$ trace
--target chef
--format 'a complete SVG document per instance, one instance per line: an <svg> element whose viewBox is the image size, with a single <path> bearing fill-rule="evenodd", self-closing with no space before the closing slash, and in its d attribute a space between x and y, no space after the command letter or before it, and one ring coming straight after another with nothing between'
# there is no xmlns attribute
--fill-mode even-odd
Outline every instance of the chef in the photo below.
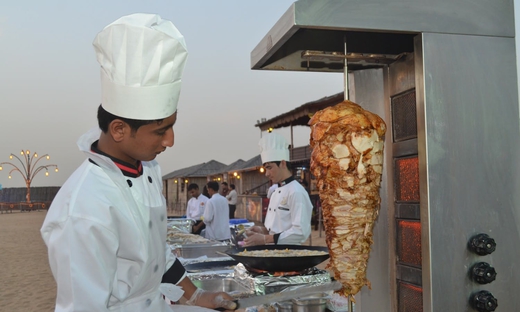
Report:
<svg viewBox="0 0 520 312"><path fill-rule="evenodd" d="M262 245L269 244L301 244L306 241L310 234L311 230L310 224L312 212L312 205L308 193L299 182L295 180L292 174L289 159L289 145L283 136L276 133L269 133L262 137L259 143L262 162L266 172L266 176L279 187L272 192L264 224L266 226L256 226L252 227L246 232L247 237L244 241L244 246Z"/></svg>
<svg viewBox="0 0 520 312"><path fill-rule="evenodd" d="M202 220L202 216L204 215L205 208L209 198L199 192L199 187L196 183L192 183L187 187L188 193L191 197L187 204L186 214L186 218L196 221L192 228L192 234L200 234L205 227Z"/></svg>
<svg viewBox="0 0 520 312"><path fill-rule="evenodd" d="M42 236L48 248L49 263L57 285L56 311L118 311L122 312L149 311L194 311L193 307L183 305L169 306L164 297L176 303L182 296L188 305L196 306L195 311L205 311L204 307L233 309L235 305L228 294L220 292L208 292L197 289L187 276L184 267L172 254L166 242L166 206L162 191L161 171L154 157L174 144L173 126L177 118L177 106L181 84L181 77L187 57L186 45L183 37L171 22L152 14L132 14L121 18L104 28L96 37L93 43L97 58L101 66L102 102L98 110L99 129L93 129L79 139L78 146L88 157L63 185L53 201L41 229Z"/></svg>

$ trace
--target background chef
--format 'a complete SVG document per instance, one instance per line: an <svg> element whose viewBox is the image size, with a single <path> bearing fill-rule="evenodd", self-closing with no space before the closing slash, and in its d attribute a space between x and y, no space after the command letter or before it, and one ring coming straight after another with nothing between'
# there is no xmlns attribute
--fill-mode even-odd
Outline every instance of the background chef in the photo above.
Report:
<svg viewBox="0 0 520 312"><path fill-rule="evenodd" d="M248 246L268 244L300 244L306 241L310 234L311 230L310 224L312 212L312 205L308 193L299 182L295 180L292 174L289 159L289 145L283 136L276 133L269 133L262 137L259 143L262 162L266 172L266 176L275 184L275 182L278 186L271 195L264 225L251 227L246 233L247 237L244 241L244 246Z"/></svg>
<svg viewBox="0 0 520 312"><path fill-rule="evenodd" d="M192 183L187 187L188 193L191 197L187 204L186 217L195 221L195 223L192 228L192 234L200 234L205 227L205 224L199 225L203 222L201 218L204 214L205 209L207 202L209 198L203 194L200 193L199 187L196 183Z"/></svg>
<svg viewBox="0 0 520 312"><path fill-rule="evenodd" d="M102 103L98 110L99 129L94 129L81 137L78 142L79 147L87 156L87 160L73 173L62 187L51 205L41 230L42 236L48 248L49 261L57 286L56 311L155 311L193 311L192 307L176 305L171 308L163 298L163 294L173 302L185 296L189 304L211 308L224 307L229 309L235 306L228 294L202 291L196 288L186 275L185 269L166 244L166 206L162 191L161 171L154 157L174 144L173 126L176 120L182 73L187 56L184 38L172 23L152 14L133 14L121 18L104 28L96 37L93 43L98 61L101 65ZM201 312L207 309L197 308Z"/></svg>

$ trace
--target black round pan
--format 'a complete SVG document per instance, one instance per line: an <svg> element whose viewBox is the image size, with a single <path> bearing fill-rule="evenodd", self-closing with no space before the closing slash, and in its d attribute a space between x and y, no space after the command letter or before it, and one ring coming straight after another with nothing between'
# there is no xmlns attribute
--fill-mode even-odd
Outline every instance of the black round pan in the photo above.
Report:
<svg viewBox="0 0 520 312"><path fill-rule="evenodd" d="M315 246L289 245L260 245L258 246L254 246L242 248L232 248L225 251L226 254L243 264L246 268L272 272L282 272L301 271L316 266L329 258L328 250L327 247ZM245 256L239 255L237 254L245 250L282 250L285 249L301 249L325 251L326 255L288 257L265 257Z"/></svg>
<svg viewBox="0 0 520 312"><path fill-rule="evenodd" d="M234 260L224 260L222 261L211 261L196 263L186 264L185 269L189 272L197 272L201 271L218 270L228 269L228 268L237 264L238 264L238 261Z"/></svg>

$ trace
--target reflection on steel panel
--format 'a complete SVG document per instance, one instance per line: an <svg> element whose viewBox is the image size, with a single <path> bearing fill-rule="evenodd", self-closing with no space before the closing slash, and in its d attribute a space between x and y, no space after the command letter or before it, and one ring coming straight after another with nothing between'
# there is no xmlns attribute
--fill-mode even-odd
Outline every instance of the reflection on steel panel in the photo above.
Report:
<svg viewBox="0 0 520 312"><path fill-rule="evenodd" d="M417 122L416 107L415 90L393 97L391 101L393 132L393 138L394 142L398 142L415 138L417 137Z"/></svg>

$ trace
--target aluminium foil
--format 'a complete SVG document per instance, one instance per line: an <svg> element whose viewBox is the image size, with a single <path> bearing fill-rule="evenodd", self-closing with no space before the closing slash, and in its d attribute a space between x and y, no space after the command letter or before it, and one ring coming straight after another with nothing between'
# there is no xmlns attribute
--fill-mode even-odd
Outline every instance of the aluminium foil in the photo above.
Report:
<svg viewBox="0 0 520 312"><path fill-rule="evenodd" d="M258 275L250 273L243 264L239 263L235 267L233 276L235 280L248 287L254 289L255 295L262 295L279 292L284 289L292 286L303 285L316 284L316 285L330 282L331 278L328 271L315 268L311 268L304 271L301 275L287 276L273 276L269 274L264 274Z"/></svg>

